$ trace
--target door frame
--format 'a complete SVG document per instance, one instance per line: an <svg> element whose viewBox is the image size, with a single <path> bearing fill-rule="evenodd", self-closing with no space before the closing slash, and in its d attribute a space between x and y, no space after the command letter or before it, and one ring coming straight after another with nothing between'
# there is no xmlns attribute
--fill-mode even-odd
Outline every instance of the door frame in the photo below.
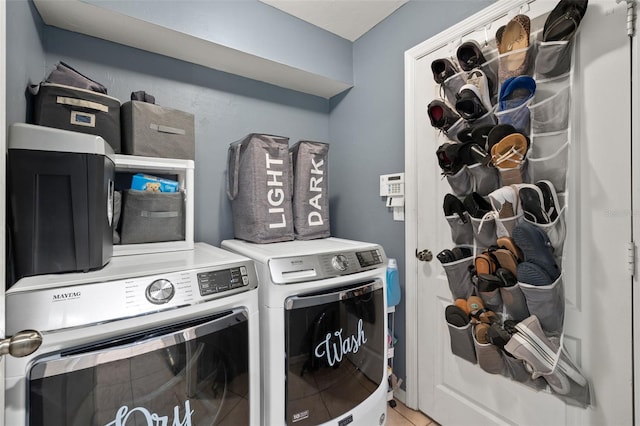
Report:
<svg viewBox="0 0 640 426"><path fill-rule="evenodd" d="M446 46L453 40L461 39L466 35L483 29L487 32L496 32L484 24L502 17L525 13L529 10L530 4L537 0L500 0L444 31L406 51L404 56L405 70L405 219L405 292L407 301L406 306L406 383L405 404L409 407L417 410L419 401L418 380L419 375L418 342L419 327L417 319L420 307L418 297L418 276L419 262L414 254L418 250L428 249L428 247L418 247L418 191L417 172L419 161L417 154L418 138L416 128L416 119L428 119L426 115L426 104L424 117L415 117L413 113L416 101L414 88L418 79L425 77L417 74L417 63L423 57Z"/></svg>
<svg viewBox="0 0 640 426"><path fill-rule="evenodd" d="M5 234L6 198L6 157L6 138L7 134L6 119L6 107L7 103L6 94L6 0L0 0L0 28L5 29L0 32L0 104L2 107L0 109L0 153L0 175L3 183L0 186L0 224L2 227L2 232L0 232L0 281L2 285L0 288L0 338L5 337L5 300L6 276L5 272L6 246ZM2 383L0 387L0 403L3 408L5 405L4 392L5 364L4 359L0 357L0 379ZM4 410L0 418L0 426L4 425Z"/></svg>

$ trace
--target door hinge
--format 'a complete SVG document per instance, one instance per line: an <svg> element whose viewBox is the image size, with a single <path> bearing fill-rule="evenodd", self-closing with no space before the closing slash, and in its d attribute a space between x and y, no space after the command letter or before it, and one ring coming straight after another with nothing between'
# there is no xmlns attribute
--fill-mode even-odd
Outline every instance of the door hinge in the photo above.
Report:
<svg viewBox="0 0 640 426"><path fill-rule="evenodd" d="M635 276L636 253L636 247L633 241L632 241L628 243L628 264L629 272L632 278Z"/></svg>
<svg viewBox="0 0 640 426"><path fill-rule="evenodd" d="M625 1L627 5L627 19L626 23L627 31L627 35L631 37L635 36L635 8L636 0L616 0L616 4Z"/></svg>

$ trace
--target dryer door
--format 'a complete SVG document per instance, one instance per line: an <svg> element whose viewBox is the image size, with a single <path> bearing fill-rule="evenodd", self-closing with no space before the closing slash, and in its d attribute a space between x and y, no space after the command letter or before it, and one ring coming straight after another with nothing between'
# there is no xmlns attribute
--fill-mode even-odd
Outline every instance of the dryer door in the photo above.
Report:
<svg viewBox="0 0 640 426"><path fill-rule="evenodd" d="M248 316L246 311L238 309L194 322L159 328L118 338L86 348L82 348L49 355L35 362L28 377L28 424L32 426L72 425L122 425L191 424L196 425L249 424L248 395L249 384L248 339Z"/></svg>
<svg viewBox="0 0 640 426"><path fill-rule="evenodd" d="M325 423L350 411L372 395L383 381L386 369L385 339L386 331L385 321L384 290L382 281L377 280L339 289L331 289L329 293L317 293L287 298L285 302L286 362L286 424L307 425Z"/></svg>

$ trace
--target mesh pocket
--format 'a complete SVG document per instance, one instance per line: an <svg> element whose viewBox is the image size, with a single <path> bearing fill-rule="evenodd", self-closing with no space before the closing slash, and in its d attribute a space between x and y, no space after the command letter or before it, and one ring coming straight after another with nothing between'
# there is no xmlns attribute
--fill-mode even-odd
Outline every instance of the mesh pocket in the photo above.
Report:
<svg viewBox="0 0 640 426"><path fill-rule="evenodd" d="M537 53L535 61L535 78L540 79L555 77L566 73L570 71L572 57L573 37L571 40L565 41L543 42L539 41L537 44Z"/></svg>
<svg viewBox="0 0 640 426"><path fill-rule="evenodd" d="M563 207L559 212L558 217L553 222L546 224L532 223L544 231L547 235L553 249L553 255L557 258L561 258L563 251L564 243L566 235L565 216L566 207Z"/></svg>
<svg viewBox="0 0 640 426"><path fill-rule="evenodd" d="M499 124L510 124L519 132L528 136L530 132L530 112L529 108L530 100L517 107L497 112L495 114Z"/></svg>
<svg viewBox="0 0 640 426"><path fill-rule="evenodd" d="M505 370L505 365L502 352L498 347L492 344L483 344L478 342L474 335L473 337L472 335L475 348L478 365L485 371L491 374L504 374Z"/></svg>
<svg viewBox="0 0 640 426"><path fill-rule="evenodd" d="M468 171L472 178L472 186L474 191L483 196L486 196L490 193L499 188L499 176L498 172L495 168L482 165L483 164L475 164L467 167Z"/></svg>
<svg viewBox="0 0 640 426"><path fill-rule="evenodd" d="M446 274L450 290L452 294L452 298L455 299L461 298L466 300L472 293L473 287L471 279L471 273L470 268L473 264L474 257L471 256L464 259L448 263L442 265Z"/></svg>
<svg viewBox="0 0 640 426"><path fill-rule="evenodd" d="M496 237L511 237L513 229L520 223L524 220L524 216L521 212L521 214L511 217L507 218L496 218Z"/></svg>
<svg viewBox="0 0 640 426"><path fill-rule="evenodd" d="M529 151L529 158L542 158L551 156L564 146L568 140L568 129L557 132L531 135L531 143Z"/></svg>
<svg viewBox="0 0 640 426"><path fill-rule="evenodd" d="M550 80L538 84L534 98L534 102L528 107L531 113L531 133L546 133L564 130L568 128L570 105L570 92L569 79L564 77L557 80Z"/></svg>
<svg viewBox="0 0 640 426"><path fill-rule="evenodd" d="M450 77L444 81L442 85L445 99L449 102L450 105L455 105L457 99L456 97L461 87L467 83L467 72L463 71Z"/></svg>
<svg viewBox="0 0 640 426"><path fill-rule="evenodd" d="M530 316L525 297L521 289L517 283L516 285L508 287L501 287L500 290L504 308L503 314L506 318L504 319L511 319L516 321L520 321Z"/></svg>
<svg viewBox="0 0 640 426"><path fill-rule="evenodd" d="M451 229L451 234L452 240L455 245L473 245L473 229L467 212L463 212L464 219L457 215L445 216L445 220L446 219Z"/></svg>
<svg viewBox="0 0 640 426"><path fill-rule="evenodd" d="M470 216L475 241L478 248L485 249L496 244L496 226L494 217L479 219Z"/></svg>
<svg viewBox="0 0 640 426"><path fill-rule="evenodd" d="M467 126L467 122L463 119L461 118L455 122L446 132L443 132L449 140L457 142L459 142L458 137L457 139L457 134Z"/></svg>
<svg viewBox="0 0 640 426"><path fill-rule="evenodd" d="M542 158L528 158L528 171L530 182L536 182L542 180L550 180L557 192L564 192L566 188L567 169L569 158L569 149L570 143L566 142L557 152L550 156Z"/></svg>
<svg viewBox="0 0 640 426"><path fill-rule="evenodd" d="M482 300L486 309L494 312L498 313L502 312L503 308L503 303L500 292L500 288L494 289L496 290L486 292L484 291L477 291Z"/></svg>
<svg viewBox="0 0 640 426"><path fill-rule="evenodd" d="M537 317L543 329L547 334L554 335L559 335L562 333L564 318L564 295L563 280L562 275L552 284L545 286L536 286L523 283L518 283L525 297L530 314Z"/></svg>
<svg viewBox="0 0 640 426"><path fill-rule="evenodd" d="M513 77L523 75L533 76L534 68L535 44L531 44L529 47L502 54L498 58L499 63L498 68L498 84L499 88L506 79Z"/></svg>
<svg viewBox="0 0 640 426"><path fill-rule="evenodd" d="M516 381L524 384L538 390L544 389L547 385L546 381L540 377L533 379L531 374L526 367L524 361L505 355L503 357L505 365L506 376Z"/></svg>
<svg viewBox="0 0 640 426"><path fill-rule="evenodd" d="M451 188L453 193L458 196L464 196L470 194L472 191L472 185L471 176L468 171L466 166L464 166L454 175L446 175L446 178Z"/></svg>
<svg viewBox="0 0 640 426"><path fill-rule="evenodd" d="M510 168L504 168L496 167L499 172L501 186L508 186L514 184L526 183L529 182L527 172L527 159L524 159L519 165L518 167Z"/></svg>
<svg viewBox="0 0 640 426"><path fill-rule="evenodd" d="M477 362L472 333L472 325L468 324L463 327L458 327L451 324L447 323L450 339L450 346L453 354L474 364Z"/></svg>

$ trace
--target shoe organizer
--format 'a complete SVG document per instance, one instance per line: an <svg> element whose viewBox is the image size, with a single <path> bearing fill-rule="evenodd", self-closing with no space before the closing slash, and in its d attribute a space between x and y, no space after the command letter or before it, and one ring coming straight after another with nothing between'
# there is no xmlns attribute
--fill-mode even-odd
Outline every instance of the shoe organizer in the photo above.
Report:
<svg viewBox="0 0 640 426"><path fill-rule="evenodd" d="M570 83L569 76L565 75L557 78L537 82L537 88L533 100L529 108L531 115L531 133L546 133L564 130L568 128L569 116L569 108L566 107L570 102Z"/></svg>
<svg viewBox="0 0 640 426"><path fill-rule="evenodd" d="M501 287L500 290L501 297L503 304L502 316L503 320L508 320L521 321L530 316L525 297L519 285L518 284L508 287Z"/></svg>
<svg viewBox="0 0 640 426"><path fill-rule="evenodd" d="M509 78L523 75L534 76L535 44L532 44L526 48L511 51L498 56L498 87L501 87L502 83Z"/></svg>
<svg viewBox="0 0 640 426"><path fill-rule="evenodd" d="M454 75L453 75L447 79L442 83L442 89L445 100L451 105L455 105L457 99L457 95L463 85L467 84L467 71L463 71Z"/></svg>
<svg viewBox="0 0 640 426"><path fill-rule="evenodd" d="M471 193L473 188L471 177L468 171L466 166L463 166L456 174L452 175L446 175L446 178L454 194L460 197L465 196Z"/></svg>
<svg viewBox="0 0 640 426"><path fill-rule="evenodd" d="M455 142L459 142L459 139L457 137L458 133L464 129L468 126L467 121L461 118L455 122L446 132L443 132L446 137L450 140Z"/></svg>
<svg viewBox="0 0 640 426"><path fill-rule="evenodd" d="M513 229L520 223L524 220L524 216L521 212L521 214L511 217L503 218L495 217L496 227L496 238L505 237L511 237Z"/></svg>
<svg viewBox="0 0 640 426"><path fill-rule="evenodd" d="M475 333L472 333L473 337L473 343L475 347L477 362L480 367L487 373L505 375L505 365L503 357L502 350L496 346L490 343L484 344L478 342L475 336Z"/></svg>
<svg viewBox="0 0 640 426"><path fill-rule="evenodd" d="M537 316L544 331L549 335L560 335L563 329L564 315L564 292L562 275L552 284L545 286L536 286L520 282L518 283L525 297L528 309L531 315Z"/></svg>
<svg viewBox="0 0 640 426"><path fill-rule="evenodd" d="M508 186L513 184L528 183L529 181L527 177L527 160L526 158L521 161L518 167L510 168L506 168L496 167L499 173L500 178L501 186Z"/></svg>
<svg viewBox="0 0 640 426"><path fill-rule="evenodd" d="M496 245L496 223L493 216L487 216L480 219L472 217L470 219L472 225L475 244L480 252L488 248L493 245Z"/></svg>
<svg viewBox="0 0 640 426"><path fill-rule="evenodd" d="M470 323L463 327L458 327L454 325L447 323L450 339L450 345L453 355L460 357L474 364L477 364L476 353L472 333L473 327L471 323Z"/></svg>
<svg viewBox="0 0 640 426"><path fill-rule="evenodd" d="M535 223L525 219L527 221L542 229L547 235L553 249L553 254L556 259L556 263L560 264L557 258L561 258L563 253L564 242L566 238L566 232L565 217L566 207L561 207L557 217L553 222L546 224Z"/></svg>
<svg viewBox="0 0 640 426"><path fill-rule="evenodd" d="M486 166L478 163L467 167L468 172L472 180L472 192L476 192L482 196L486 196L500 187L499 176L498 172L495 168Z"/></svg>
<svg viewBox="0 0 640 426"><path fill-rule="evenodd" d="M569 72L571 67L573 46L573 39L565 41L544 42L540 40L536 41L537 51L535 62L535 71L534 75L536 79L543 79L555 77Z"/></svg>
<svg viewBox="0 0 640 426"><path fill-rule="evenodd" d="M450 227L452 240L455 245L473 245L473 230L468 212L464 212L462 218L458 215L444 216Z"/></svg>
<svg viewBox="0 0 640 426"><path fill-rule="evenodd" d="M524 361L514 358L507 354L503 354L503 358L505 366L505 375L513 380L524 384L537 390L542 390L547 386L547 382L542 378L532 378L532 374L527 368Z"/></svg>
<svg viewBox="0 0 640 426"><path fill-rule="evenodd" d="M491 291L476 291L482 300L484 305L485 309L498 313L503 312L503 301L501 295L500 289L496 288L495 290Z"/></svg>
<svg viewBox="0 0 640 426"><path fill-rule="evenodd" d="M564 129L556 132L542 133L532 134L530 137L530 146L528 156L531 158L542 158L549 157L558 152L569 140L568 129Z"/></svg>
<svg viewBox="0 0 640 426"><path fill-rule="evenodd" d="M565 191L566 187L567 172L569 161L569 154L570 142L567 141L560 149L550 156L538 158L528 157L528 182L536 182L540 180L550 180L558 193Z"/></svg>
<svg viewBox="0 0 640 426"><path fill-rule="evenodd" d="M532 101L530 100L516 107L496 112L495 115L499 124L510 124L519 132L527 136L530 134L530 113L529 106Z"/></svg>
<svg viewBox="0 0 640 426"><path fill-rule="evenodd" d="M471 280L471 274L470 267L473 266L474 257L473 255L457 261L446 263L442 265L446 274L450 290L454 300L459 298L466 299L472 294L473 288L473 284Z"/></svg>

